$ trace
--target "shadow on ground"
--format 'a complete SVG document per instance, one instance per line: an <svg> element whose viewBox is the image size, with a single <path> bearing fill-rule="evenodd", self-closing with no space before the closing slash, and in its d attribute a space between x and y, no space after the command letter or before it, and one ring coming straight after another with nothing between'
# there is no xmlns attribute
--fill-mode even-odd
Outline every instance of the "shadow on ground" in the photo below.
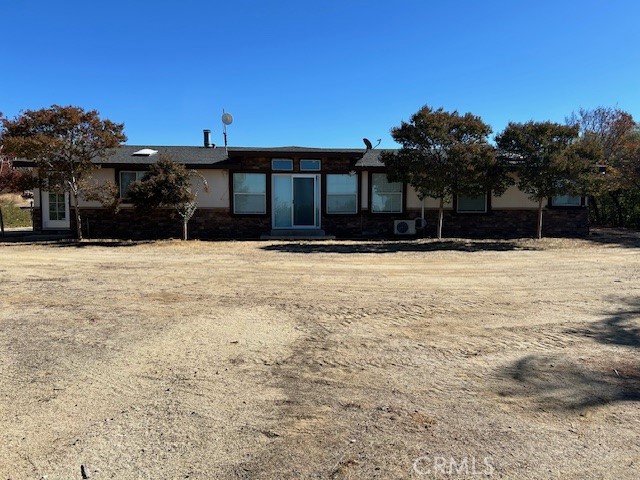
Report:
<svg viewBox="0 0 640 480"><path fill-rule="evenodd" d="M624 401L640 401L640 369L631 363L621 364L613 362L609 365L605 361L595 364L585 361L577 362L560 355L530 355L524 357L505 368L501 375L500 387L497 392L502 396L526 397L543 409L570 410L579 410Z"/></svg>
<svg viewBox="0 0 640 480"><path fill-rule="evenodd" d="M590 229L588 240L596 244L611 245L633 248L640 248L640 232L624 229L602 228L595 227Z"/></svg>
<svg viewBox="0 0 640 480"><path fill-rule="evenodd" d="M640 298L625 299L625 307L609 314L601 320L588 324L585 328L565 330L567 334L581 336L605 345L623 347L622 355L610 356L603 352L598 355L573 360L561 355L528 355L505 367L498 374L498 395L513 397L527 397L542 408L576 410L624 401L640 401L640 363L637 359L637 352L630 355L629 349L640 349Z"/></svg>
<svg viewBox="0 0 640 480"><path fill-rule="evenodd" d="M134 240L136 241L128 240L84 240L80 242L76 240L54 242L50 245L57 247L66 248L76 248L99 247L132 247L147 244L155 243L157 241L149 240Z"/></svg>
<svg viewBox="0 0 640 480"><path fill-rule="evenodd" d="M0 243L26 245L37 246L47 245L48 246L60 248L77 248L100 247L132 247L156 242L152 240L139 241L123 240L84 240L80 242L74 239L38 240L8 240L0 239Z"/></svg>
<svg viewBox="0 0 640 480"><path fill-rule="evenodd" d="M372 241L344 242L329 243L325 242L318 243L312 242L295 242L271 244L261 247L263 250L293 253L338 253L342 254L371 253L385 254L389 253L406 252L460 251L465 252L498 251L529 250L537 250L538 248L515 241L503 240L490 241L482 240L452 239L438 241L438 240Z"/></svg>
<svg viewBox="0 0 640 480"><path fill-rule="evenodd" d="M611 313L609 313L607 317L599 321L588 324L582 328L566 330L566 333L587 337L603 344L616 345L636 348L640 348L640 298L622 300L627 305Z"/></svg>

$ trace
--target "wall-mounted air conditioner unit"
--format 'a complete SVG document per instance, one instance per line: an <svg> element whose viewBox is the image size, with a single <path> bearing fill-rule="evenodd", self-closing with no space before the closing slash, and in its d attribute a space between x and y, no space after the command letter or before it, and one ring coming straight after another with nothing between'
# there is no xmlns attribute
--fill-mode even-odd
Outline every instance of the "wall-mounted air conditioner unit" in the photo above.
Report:
<svg viewBox="0 0 640 480"><path fill-rule="evenodd" d="M415 235L416 233L415 220L394 220L394 235Z"/></svg>

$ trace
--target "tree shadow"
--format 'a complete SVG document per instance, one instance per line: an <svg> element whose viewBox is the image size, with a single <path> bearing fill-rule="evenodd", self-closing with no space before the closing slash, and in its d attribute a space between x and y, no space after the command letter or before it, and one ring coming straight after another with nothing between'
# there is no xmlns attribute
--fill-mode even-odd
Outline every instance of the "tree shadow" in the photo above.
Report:
<svg viewBox="0 0 640 480"><path fill-rule="evenodd" d="M573 361L562 355L528 355L504 368L498 375L499 381L498 393L503 396L518 396L527 397L544 408L572 410L581 409L623 401L640 401L640 363L637 359L627 360L622 357L613 357L602 351L578 361ZM565 334L581 336L605 345L624 347L634 349L640 348L640 298L622 299L625 305L601 320L590 323L583 327L564 330Z"/></svg>
<svg viewBox="0 0 640 480"><path fill-rule="evenodd" d="M447 251L473 252L492 251L537 250L539 248L516 241L502 240L493 241L460 239L440 240L422 240L386 241L350 241L336 242L316 241L303 242L295 241L265 245L260 248L264 250L291 253L334 253L345 254L368 253L384 254L402 252L424 252Z"/></svg>
<svg viewBox="0 0 640 480"><path fill-rule="evenodd" d="M154 240L84 240L80 241L74 240L68 240L64 241L50 242L51 246L62 248L77 248L102 247L116 248L127 247L133 247L141 245L150 244L154 243Z"/></svg>
<svg viewBox="0 0 640 480"><path fill-rule="evenodd" d="M582 328L566 330L566 333L583 336L594 340L602 344L617 345L635 348L640 348L640 299L628 300L628 308L622 309L610 314L606 319L591 323Z"/></svg>
<svg viewBox="0 0 640 480"><path fill-rule="evenodd" d="M100 247L130 247L154 243L154 240L138 240L134 241L128 240L84 240L80 243L75 239L57 239L53 240L49 239L35 240L31 239L27 240L23 239L17 239L8 240L0 239L0 244L17 244L31 246L40 246L44 245L59 248L77 248Z"/></svg>
<svg viewBox="0 0 640 480"><path fill-rule="evenodd" d="M537 404L543 409L562 410L580 410L623 401L640 401L640 370L637 365L627 364L612 366L600 364L577 363L559 355L528 355L504 368L499 377L500 381L499 395L512 397L516 396L525 397Z"/></svg>
<svg viewBox="0 0 640 480"><path fill-rule="evenodd" d="M588 240L594 243L606 245L612 245L630 248L640 248L640 232L626 229L602 228L598 227L594 227L590 229Z"/></svg>

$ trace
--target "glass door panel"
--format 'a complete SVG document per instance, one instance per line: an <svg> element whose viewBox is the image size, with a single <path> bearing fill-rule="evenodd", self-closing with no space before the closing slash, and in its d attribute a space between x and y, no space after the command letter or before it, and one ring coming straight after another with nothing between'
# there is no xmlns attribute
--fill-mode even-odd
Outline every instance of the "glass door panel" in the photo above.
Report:
<svg viewBox="0 0 640 480"><path fill-rule="evenodd" d="M273 175L273 228L286 228L292 226L292 206L293 202L292 187L292 177L289 175Z"/></svg>
<svg viewBox="0 0 640 480"><path fill-rule="evenodd" d="M293 226L315 226L315 177L293 177Z"/></svg>

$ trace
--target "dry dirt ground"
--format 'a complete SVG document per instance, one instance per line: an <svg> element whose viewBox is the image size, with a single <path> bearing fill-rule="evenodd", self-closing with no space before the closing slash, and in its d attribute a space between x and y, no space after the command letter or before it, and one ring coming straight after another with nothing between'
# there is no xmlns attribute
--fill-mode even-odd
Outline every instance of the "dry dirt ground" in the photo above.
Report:
<svg viewBox="0 0 640 480"><path fill-rule="evenodd" d="M341 242L102 242L0 245L0 479L112 479L316 479L479 478L638 479L640 471L640 238L601 234L588 240Z"/></svg>

